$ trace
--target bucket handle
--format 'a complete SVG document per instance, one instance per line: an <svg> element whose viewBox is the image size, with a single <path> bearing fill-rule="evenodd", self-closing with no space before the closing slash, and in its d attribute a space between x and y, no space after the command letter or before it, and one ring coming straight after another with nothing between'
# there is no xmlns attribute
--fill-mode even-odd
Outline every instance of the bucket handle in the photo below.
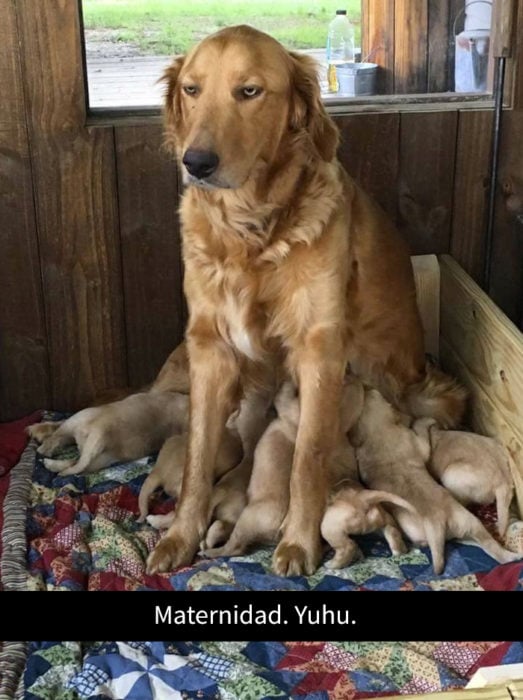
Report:
<svg viewBox="0 0 523 700"><path fill-rule="evenodd" d="M456 25L459 18L466 12L467 8L475 4L487 4L492 7L492 0L474 0L462 8L457 14L455 18L453 23L453 27L452 36L455 37L456 35ZM479 31L488 31L488 29L479 29Z"/></svg>

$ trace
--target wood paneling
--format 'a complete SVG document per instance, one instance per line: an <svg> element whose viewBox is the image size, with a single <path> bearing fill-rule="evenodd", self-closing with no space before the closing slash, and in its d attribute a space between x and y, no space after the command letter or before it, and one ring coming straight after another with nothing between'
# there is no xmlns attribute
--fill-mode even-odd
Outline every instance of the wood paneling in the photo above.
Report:
<svg viewBox="0 0 523 700"><path fill-rule="evenodd" d="M427 91L427 51L428 29L428 0L395 0L395 34L396 38L394 57L395 93L418 93Z"/></svg>
<svg viewBox="0 0 523 700"><path fill-rule="evenodd" d="M454 201L452 219L452 231L450 247L451 254L478 283L482 281L487 198L489 179L492 120L492 112L476 111L467 112L461 111L459 115L456 151L456 168L454 182Z"/></svg>
<svg viewBox="0 0 523 700"><path fill-rule="evenodd" d="M450 34L452 27L452 22L450 18L450 3L438 1L429 0L428 5L427 70L427 92L443 92L449 90L449 69L454 64L450 60L449 54Z"/></svg>
<svg viewBox="0 0 523 700"><path fill-rule="evenodd" d="M402 228L409 241L413 253L417 254L446 252L449 248L450 230L452 207L457 117L456 112L436 112L432 113L403 113L401 117L400 138L400 195L399 205Z"/></svg>
<svg viewBox="0 0 523 700"><path fill-rule="evenodd" d="M152 380L173 348L182 340L183 324L179 224L177 215L178 199L177 175L175 163L162 150L162 126L119 128L116 133L118 176L118 192L120 208L121 252L123 270L127 351L130 386L140 386Z"/></svg>
<svg viewBox="0 0 523 700"><path fill-rule="evenodd" d="M341 138L339 158L349 174L357 180L362 187L374 197L393 219L396 219L398 195L397 188L399 164L399 115L391 113L385 114L361 114L338 118L337 123L340 128Z"/></svg>
<svg viewBox="0 0 523 700"><path fill-rule="evenodd" d="M37 240L23 91L14 0L0 0L0 93L2 97L0 116L0 257L2 264L0 285L0 421L23 415L37 408L49 405L49 371Z"/></svg>
<svg viewBox="0 0 523 700"><path fill-rule="evenodd" d="M127 384L122 284L120 260L113 128L85 128L85 96L81 66L80 30L77 4L68 0L39 3L37 13L32 0L19 0L17 4L25 78L33 169L50 361L53 371L52 404L55 408L75 409L104 388Z"/></svg>

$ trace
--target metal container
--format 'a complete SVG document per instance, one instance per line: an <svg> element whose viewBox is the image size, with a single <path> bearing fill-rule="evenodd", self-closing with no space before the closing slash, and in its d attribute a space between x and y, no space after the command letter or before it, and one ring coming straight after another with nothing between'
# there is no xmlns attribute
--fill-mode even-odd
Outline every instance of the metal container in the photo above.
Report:
<svg viewBox="0 0 523 700"><path fill-rule="evenodd" d="M346 63L336 66L336 70L339 89L338 94L346 96L355 96L372 95L376 93L376 83L378 66L374 63Z"/></svg>

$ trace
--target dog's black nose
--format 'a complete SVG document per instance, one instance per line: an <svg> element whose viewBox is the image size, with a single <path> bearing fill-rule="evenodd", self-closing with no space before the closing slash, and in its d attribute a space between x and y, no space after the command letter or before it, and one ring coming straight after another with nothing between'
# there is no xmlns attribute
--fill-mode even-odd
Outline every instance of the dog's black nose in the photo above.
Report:
<svg viewBox="0 0 523 700"><path fill-rule="evenodd" d="M219 158L217 154L211 151L207 151L194 149L188 149L184 155L182 161L190 174L199 179L203 179L209 177L217 169L219 162Z"/></svg>

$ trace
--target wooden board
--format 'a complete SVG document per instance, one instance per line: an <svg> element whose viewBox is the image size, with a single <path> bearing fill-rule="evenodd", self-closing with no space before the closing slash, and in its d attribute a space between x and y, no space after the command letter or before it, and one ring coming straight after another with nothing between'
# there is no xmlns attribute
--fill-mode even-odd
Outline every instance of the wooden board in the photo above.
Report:
<svg viewBox="0 0 523 700"><path fill-rule="evenodd" d="M480 111L460 111L458 118L456 157L456 165L454 181L454 201L450 247L451 254L477 282L481 282L483 270L484 242L490 161L492 121L492 112Z"/></svg>
<svg viewBox="0 0 523 700"><path fill-rule="evenodd" d="M77 3L63 0L40 3L36 13L33 0L19 0L16 4L20 31L26 95L30 104L28 113L42 273L52 379L51 405L57 409L75 409L89 402L94 395L107 388L127 385L121 270L119 246L113 128L85 128L85 94L82 69L81 38Z"/></svg>
<svg viewBox="0 0 523 700"><path fill-rule="evenodd" d="M0 93L3 99L0 114L0 256L3 262L0 283L0 421L12 420L49 404L49 371L34 207L21 69L18 52L18 32L16 22L15 4L13 0L0 0Z"/></svg>
<svg viewBox="0 0 523 700"><path fill-rule="evenodd" d="M429 0L428 4L427 73L427 92L444 92L449 90L449 74L455 65L450 59L448 51L449 39L452 23L450 16L450 2L441 0L435 1Z"/></svg>
<svg viewBox="0 0 523 700"><path fill-rule="evenodd" d="M362 0L362 59L379 64L377 87L377 94L394 94L394 88L394 10L395 4L394 0Z"/></svg>
<svg viewBox="0 0 523 700"><path fill-rule="evenodd" d="M416 288L417 302L421 317L424 330L424 336L425 352L430 354L435 360L439 360L440 312L440 272L439 263L436 255L419 255L411 258Z"/></svg>
<svg viewBox="0 0 523 700"><path fill-rule="evenodd" d="M365 114L336 118L341 134L341 141L338 157L348 172L367 192L373 196L391 217L395 220L397 216L397 203L398 193L397 188L399 161L399 114Z"/></svg>
<svg viewBox="0 0 523 700"><path fill-rule="evenodd" d="M395 45L394 60L395 82L394 86L396 94L405 93L405 94L427 92L427 51L428 29L428 0L395 0Z"/></svg>
<svg viewBox="0 0 523 700"><path fill-rule="evenodd" d="M409 242L413 253L419 254L448 252L453 199L454 163L456 140L457 116L456 112L436 112L420 114L402 114L400 130L400 209L402 229Z"/></svg>
<svg viewBox="0 0 523 700"><path fill-rule="evenodd" d="M153 380L169 354L181 340L184 332L182 274L179 225L177 213L179 195L175 162L162 150L162 128L158 126L145 127L121 127L116 130L116 146L122 265L124 286L128 373L131 386L141 386Z"/></svg>
<svg viewBox="0 0 523 700"><path fill-rule="evenodd" d="M392 696L388 696L388 700L403 700L406 696L411 700L432 700L430 699L439 700L511 700L511 696L506 686L502 685L491 686L483 688L471 689L460 689L443 692L428 693L408 695Z"/></svg>
<svg viewBox="0 0 523 700"><path fill-rule="evenodd" d="M441 268L441 341L440 350L443 366L462 380L471 389L472 401L471 419L473 428L483 434L501 437L513 457L513 472L520 511L523 514L523 335L450 256L442 256L440 260Z"/></svg>

